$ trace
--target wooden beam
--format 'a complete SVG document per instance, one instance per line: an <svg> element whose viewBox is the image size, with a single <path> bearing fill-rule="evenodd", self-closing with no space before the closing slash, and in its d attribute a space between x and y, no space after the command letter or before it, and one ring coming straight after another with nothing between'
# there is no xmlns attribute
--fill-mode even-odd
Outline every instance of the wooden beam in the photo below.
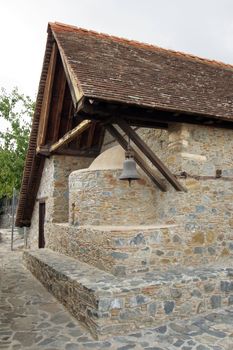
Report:
<svg viewBox="0 0 233 350"><path fill-rule="evenodd" d="M164 183L153 171L150 167L144 160L136 151L132 146L131 148L134 154L134 158L136 162L153 182L155 184L164 192L166 192L166 187ZM105 126L106 130L115 138L122 147L126 150L128 149L128 144L126 140L124 138L113 125L108 124L106 125Z"/></svg>
<svg viewBox="0 0 233 350"><path fill-rule="evenodd" d="M56 37L56 34L53 33L55 37L57 44L59 48L59 51L63 65L67 80L70 90L70 91L74 106L76 106L78 102L82 97L83 96L83 92L79 83L75 77L72 69L69 64L63 49Z"/></svg>
<svg viewBox="0 0 233 350"><path fill-rule="evenodd" d="M89 130L88 135L86 148L89 149L91 146L93 142L93 139L96 127L97 122L93 121L95 122L92 122L92 123Z"/></svg>
<svg viewBox="0 0 233 350"><path fill-rule="evenodd" d="M41 111L40 116L39 130L38 132L37 145L39 146L44 144L45 140L47 127L49 114L50 105L52 93L52 87L53 83L56 64L57 54L57 46L54 42L53 46L49 64L46 80Z"/></svg>
<svg viewBox="0 0 233 350"><path fill-rule="evenodd" d="M72 130L73 116L72 112L73 110L73 102L71 98L70 103L68 115L68 119L66 131L67 133L71 128Z"/></svg>
<svg viewBox="0 0 233 350"><path fill-rule="evenodd" d="M55 155L65 155L69 156L88 157L95 157L99 155L100 151L95 147L91 149L84 149L78 150L80 149L66 148L58 148L56 151L50 152L50 147L49 145L45 145L43 146L37 147L36 151L37 155L42 155L40 156L48 157L54 154Z"/></svg>
<svg viewBox="0 0 233 350"><path fill-rule="evenodd" d="M123 118L131 125L145 127L166 128L167 124L176 123L185 123L197 125L206 125L205 122L211 121L211 127L233 129L233 121L228 118L220 118L206 115L202 115L191 113L187 113L183 111L176 111L152 108L133 105L127 105L123 103L117 103L113 101L106 101L94 98L94 102L90 103L88 98L85 98L80 109L79 114L82 114L85 119L99 120L104 121L112 117L116 119Z"/></svg>
<svg viewBox="0 0 233 350"><path fill-rule="evenodd" d="M62 110L65 93L66 83L66 78L64 70L62 70L62 72L60 80L59 93L54 113L55 113L52 124L53 124L52 141L53 142L54 142L58 139L59 131L60 121Z"/></svg>
<svg viewBox="0 0 233 350"><path fill-rule="evenodd" d="M58 155L74 156L81 157L95 158L96 157L99 155L99 151L90 149L91 150L79 150L67 148L63 149L58 149L57 151L53 152L53 154Z"/></svg>
<svg viewBox="0 0 233 350"><path fill-rule="evenodd" d="M50 146L48 145L42 145L44 146L39 146L36 148L36 152L38 155L42 155L48 157L50 154Z"/></svg>
<svg viewBox="0 0 233 350"><path fill-rule="evenodd" d="M183 186L180 183L176 178L165 165L154 153L148 146L139 136L123 119L118 119L117 123L119 126L125 133L135 144L140 150L164 176L174 188L178 191L182 191L187 192L187 189Z"/></svg>
<svg viewBox="0 0 233 350"><path fill-rule="evenodd" d="M91 122L90 120L85 120L83 121L73 129L67 132L65 135L52 145L51 145L49 150L50 152L51 153L55 151L65 145L70 142L79 135L90 126Z"/></svg>

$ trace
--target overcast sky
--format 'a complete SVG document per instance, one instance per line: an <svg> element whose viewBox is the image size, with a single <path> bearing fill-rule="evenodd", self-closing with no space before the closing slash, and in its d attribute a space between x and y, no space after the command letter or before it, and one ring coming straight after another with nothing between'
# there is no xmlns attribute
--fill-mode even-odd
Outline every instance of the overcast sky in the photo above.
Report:
<svg viewBox="0 0 233 350"><path fill-rule="evenodd" d="M233 64L233 0L81 0L0 0L0 41L1 45L0 56L0 87L4 87L8 90L17 85L22 93L28 94L34 98L36 94L39 81L46 40L47 23L57 21L65 23L154 44L163 47L186 52L208 58L222 61Z"/></svg>

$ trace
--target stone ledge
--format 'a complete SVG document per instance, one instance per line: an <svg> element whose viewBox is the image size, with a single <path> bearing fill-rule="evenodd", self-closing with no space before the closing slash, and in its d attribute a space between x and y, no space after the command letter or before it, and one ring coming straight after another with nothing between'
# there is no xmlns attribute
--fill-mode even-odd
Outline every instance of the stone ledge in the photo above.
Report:
<svg viewBox="0 0 233 350"><path fill-rule="evenodd" d="M123 278L117 277L74 259L46 249L24 253L24 260L27 267L68 310L90 330L94 337L101 338L114 334L121 334L141 328L159 325L170 320L181 319L224 306L233 304L233 275L232 260L219 266L214 265L196 268L188 268L169 270L165 272L157 271L140 274L131 278Z"/></svg>
<svg viewBox="0 0 233 350"><path fill-rule="evenodd" d="M176 267L205 265L229 256L233 254L233 243L229 238L224 240L224 242L217 240L216 234L212 232L181 234L182 228L177 225L161 225L97 226L88 225L82 226L71 226L67 224L53 224L46 225L49 233L46 238L46 248L48 248L94 266L117 276L125 276L153 270L157 268L164 270Z"/></svg>

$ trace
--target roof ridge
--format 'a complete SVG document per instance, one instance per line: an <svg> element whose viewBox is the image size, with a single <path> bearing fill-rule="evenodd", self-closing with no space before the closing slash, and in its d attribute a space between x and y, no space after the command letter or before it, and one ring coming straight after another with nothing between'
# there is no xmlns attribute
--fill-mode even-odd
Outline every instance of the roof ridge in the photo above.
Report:
<svg viewBox="0 0 233 350"><path fill-rule="evenodd" d="M112 35L100 32L79 27L58 22L49 22L50 27L58 30L63 28L67 31L73 32L73 31L85 34L96 35L94 36L110 39L114 41L134 46L141 48L145 48L171 54L188 59L197 61L203 63L233 70L233 65L222 62L217 60L213 60L201 57L191 54L183 52L170 49L166 49L153 44L145 43L138 41Z"/></svg>

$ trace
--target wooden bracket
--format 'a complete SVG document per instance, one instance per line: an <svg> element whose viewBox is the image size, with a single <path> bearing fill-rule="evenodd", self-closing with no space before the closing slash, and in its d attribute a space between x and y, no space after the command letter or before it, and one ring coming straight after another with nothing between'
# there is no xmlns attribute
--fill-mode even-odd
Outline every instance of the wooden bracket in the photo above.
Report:
<svg viewBox="0 0 233 350"><path fill-rule="evenodd" d="M82 122L73 129L67 132L65 135L52 145L51 146L49 151L51 153L55 151L60 148L66 144L70 142L79 135L90 126L91 122L90 120L83 120Z"/></svg>
<svg viewBox="0 0 233 350"><path fill-rule="evenodd" d="M140 150L152 163L160 172L174 188L178 191L188 192L187 191L187 189L183 186L180 183L167 167L165 165L154 153L148 146L139 136L130 126L126 121L122 119L118 119L117 124L123 131L135 144Z"/></svg>

